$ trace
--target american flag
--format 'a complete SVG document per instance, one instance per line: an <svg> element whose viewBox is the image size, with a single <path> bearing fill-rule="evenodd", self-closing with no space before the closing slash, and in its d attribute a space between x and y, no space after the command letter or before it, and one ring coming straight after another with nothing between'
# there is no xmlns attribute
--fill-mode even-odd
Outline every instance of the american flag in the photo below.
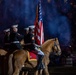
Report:
<svg viewBox="0 0 76 75"><path fill-rule="evenodd" d="M41 0L39 0L37 8L36 14L35 27L35 38L36 44L40 45L43 44L44 40L44 36L43 25L42 15L41 4Z"/></svg>

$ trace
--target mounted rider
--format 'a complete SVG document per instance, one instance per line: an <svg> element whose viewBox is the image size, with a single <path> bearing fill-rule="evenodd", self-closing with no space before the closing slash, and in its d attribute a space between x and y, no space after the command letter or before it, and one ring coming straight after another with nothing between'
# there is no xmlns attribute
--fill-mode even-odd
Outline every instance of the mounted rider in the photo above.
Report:
<svg viewBox="0 0 76 75"><path fill-rule="evenodd" d="M4 31L4 49L8 51L10 46L10 28L5 30Z"/></svg>
<svg viewBox="0 0 76 75"><path fill-rule="evenodd" d="M29 41L28 38L29 28L27 27L28 28L24 28L24 42L25 46L24 44L24 49L28 49L29 48L28 41Z"/></svg>
<svg viewBox="0 0 76 75"><path fill-rule="evenodd" d="M16 49L21 50L22 50L22 46L21 46L20 42L23 38L23 36L22 35L18 33L18 25L14 25L11 27L10 34L10 40L11 46L11 50L18 50Z"/></svg>
<svg viewBox="0 0 76 75"><path fill-rule="evenodd" d="M43 63L42 62L43 56L44 58L44 54L39 48L40 46L36 45L38 44L35 44L34 31L34 26L29 26L28 41L27 45L28 43L29 45L29 47L31 51L34 50L38 56L38 64L36 68L39 70L39 69L43 69L44 67Z"/></svg>
<svg viewBox="0 0 76 75"><path fill-rule="evenodd" d="M29 28L24 28L24 43L28 43L28 38Z"/></svg>

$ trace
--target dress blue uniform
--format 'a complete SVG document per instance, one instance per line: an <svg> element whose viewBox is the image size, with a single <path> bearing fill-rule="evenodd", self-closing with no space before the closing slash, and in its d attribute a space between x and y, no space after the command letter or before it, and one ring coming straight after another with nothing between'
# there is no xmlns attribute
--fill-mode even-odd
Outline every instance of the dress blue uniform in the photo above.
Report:
<svg viewBox="0 0 76 75"><path fill-rule="evenodd" d="M13 30L16 28L17 31L17 28L16 27L13 27L11 28L10 37L11 49L12 50L18 50L16 49L21 50L22 48L22 47L20 43L20 40L23 39L23 36L21 35L16 31Z"/></svg>
<svg viewBox="0 0 76 75"><path fill-rule="evenodd" d="M6 29L5 31L4 29L5 34L4 39L4 48L5 50L9 50L10 44L10 29Z"/></svg>
<svg viewBox="0 0 76 75"><path fill-rule="evenodd" d="M36 48L39 46L35 44L34 33L33 35L33 30L30 26L29 28L29 32L27 36L28 36L28 43L26 44L30 43L29 47L31 52L31 50L35 50L36 54L37 54L39 59L38 58L38 63L37 68L38 70L42 68L43 70L44 66L42 62L43 56L44 58L44 54L40 49Z"/></svg>
<svg viewBox="0 0 76 75"><path fill-rule="evenodd" d="M25 28L24 31L25 31L24 34L24 43L27 44L29 40L28 39L29 28Z"/></svg>

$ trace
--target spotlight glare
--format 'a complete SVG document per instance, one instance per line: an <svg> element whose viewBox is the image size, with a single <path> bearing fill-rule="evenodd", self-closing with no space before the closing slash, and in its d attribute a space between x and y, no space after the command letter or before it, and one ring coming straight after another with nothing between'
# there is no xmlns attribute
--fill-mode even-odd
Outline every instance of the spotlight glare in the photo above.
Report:
<svg viewBox="0 0 76 75"><path fill-rule="evenodd" d="M48 2L49 4L51 0L48 0Z"/></svg>

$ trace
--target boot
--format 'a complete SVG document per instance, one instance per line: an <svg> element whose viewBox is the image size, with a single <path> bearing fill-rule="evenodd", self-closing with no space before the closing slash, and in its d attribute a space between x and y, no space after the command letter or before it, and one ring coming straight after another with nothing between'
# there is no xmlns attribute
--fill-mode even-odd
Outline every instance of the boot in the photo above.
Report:
<svg viewBox="0 0 76 75"><path fill-rule="evenodd" d="M42 64L42 60L44 56L45 55L38 55L38 59L37 70L44 69L45 68L43 62Z"/></svg>

